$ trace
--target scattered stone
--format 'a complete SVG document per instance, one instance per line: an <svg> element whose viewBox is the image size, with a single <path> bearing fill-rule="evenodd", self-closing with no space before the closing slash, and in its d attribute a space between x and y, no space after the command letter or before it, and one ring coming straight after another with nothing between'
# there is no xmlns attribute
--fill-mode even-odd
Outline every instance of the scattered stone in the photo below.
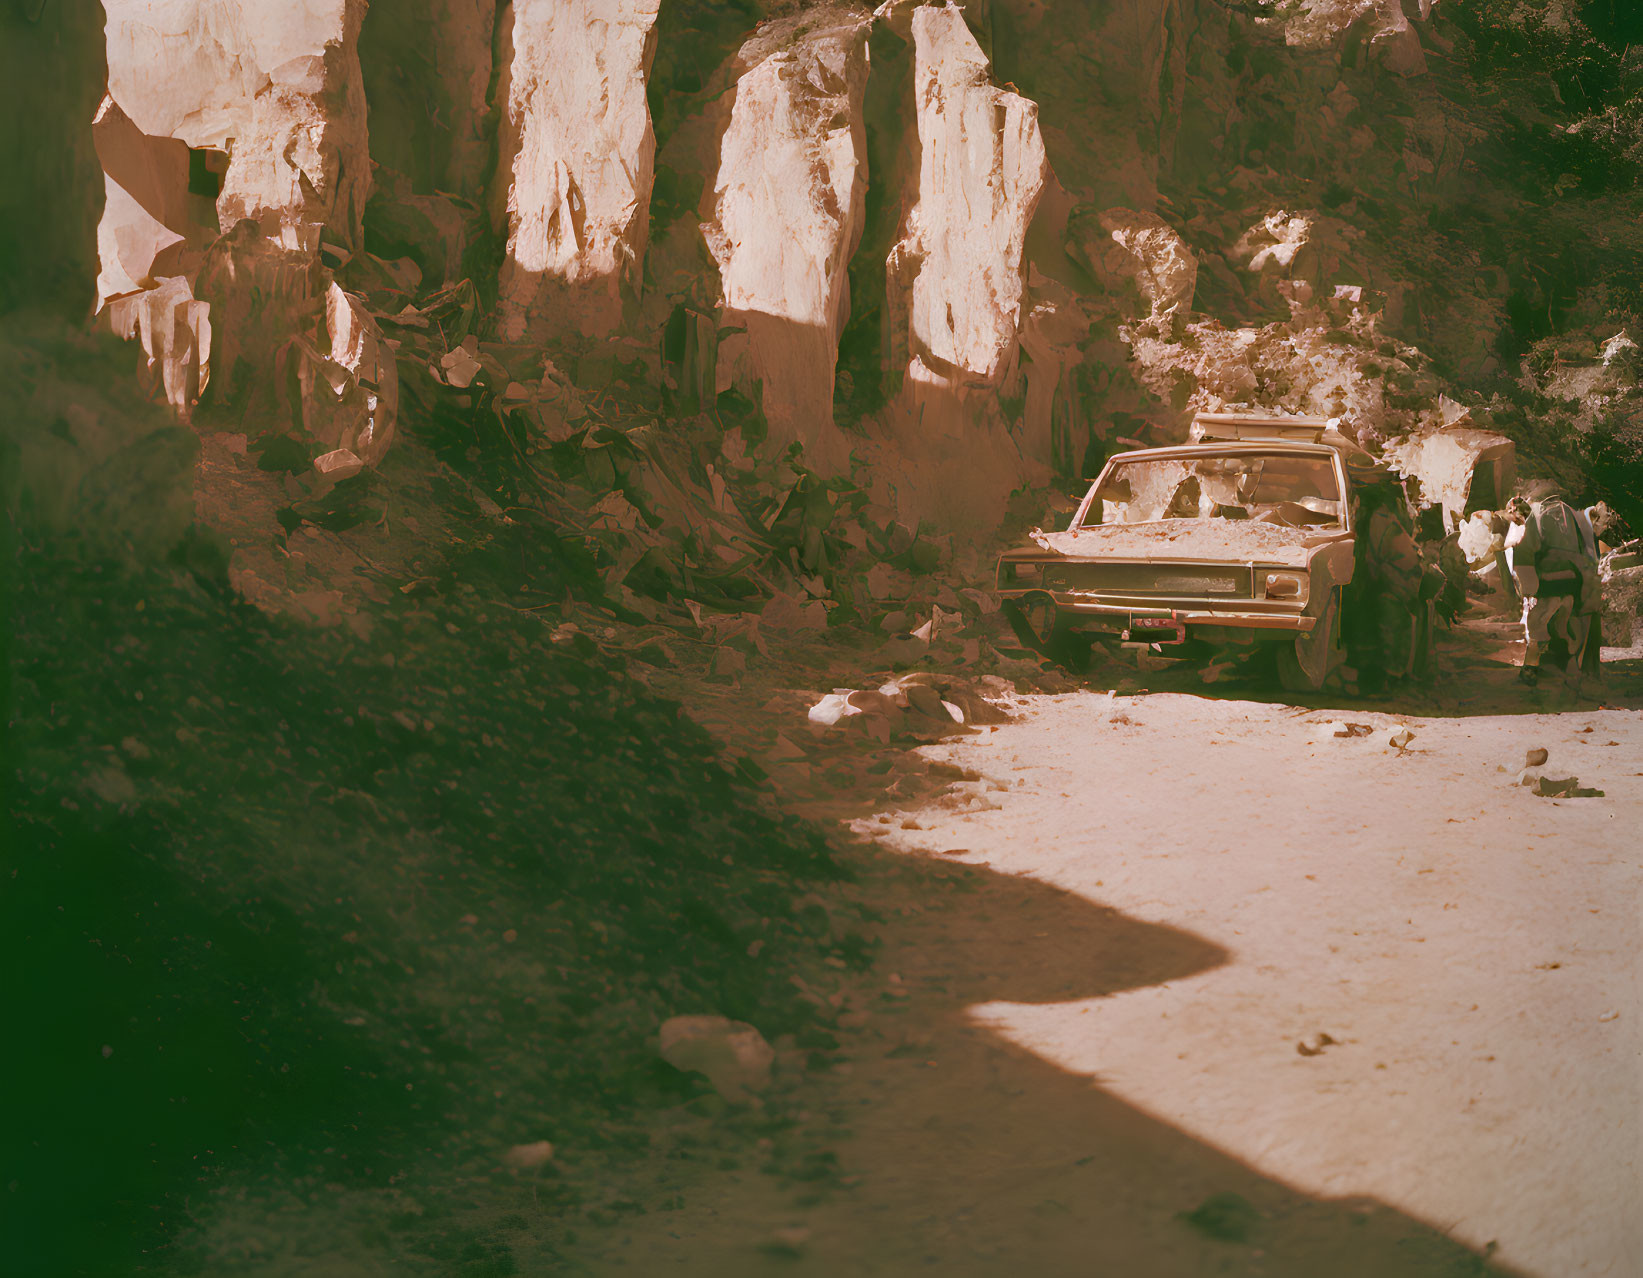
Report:
<svg viewBox="0 0 1643 1278"><path fill-rule="evenodd" d="M805 1246L811 1235L810 1228L801 1226L795 1226L776 1229L771 1233L770 1238L759 1246L759 1250L769 1256L792 1260L800 1258L804 1254Z"/></svg>
<svg viewBox="0 0 1643 1278"><path fill-rule="evenodd" d="M755 1027L719 1016L700 1015L672 1017L661 1026L658 1049L663 1059L681 1071L705 1075L721 1098L730 1103L746 1103L753 1099L749 1093L763 1089L769 1083L774 1051Z"/></svg>
<svg viewBox="0 0 1643 1278"><path fill-rule="evenodd" d="M835 725L841 719L861 713L860 710L849 704L849 691L836 691L825 696L808 710L808 719L812 723L828 727Z"/></svg>
<svg viewBox="0 0 1643 1278"><path fill-rule="evenodd" d="M1393 731L1388 738L1388 744L1401 752L1405 751L1414 738L1414 732L1406 728L1400 728Z"/></svg>
<svg viewBox="0 0 1643 1278"><path fill-rule="evenodd" d="M1538 768L1543 766L1548 762L1549 752L1544 748L1539 747L1526 750L1525 763L1525 768Z"/></svg>
<svg viewBox="0 0 1643 1278"><path fill-rule="evenodd" d="M1303 1041L1296 1044L1298 1054L1304 1057L1314 1057L1322 1054L1328 1046L1334 1045L1338 1042L1328 1034L1321 1032L1314 1036L1311 1046Z"/></svg>
<svg viewBox="0 0 1643 1278"><path fill-rule="evenodd" d="M902 692L909 708L932 719L949 721L955 718L962 723L962 712L955 717L947 711L945 701L935 689L924 684L912 683L903 688Z"/></svg>
<svg viewBox="0 0 1643 1278"><path fill-rule="evenodd" d="M554 1156L554 1147L550 1141L542 1140L513 1146L505 1151L502 1157L503 1164L516 1171L524 1171L536 1169L551 1161Z"/></svg>

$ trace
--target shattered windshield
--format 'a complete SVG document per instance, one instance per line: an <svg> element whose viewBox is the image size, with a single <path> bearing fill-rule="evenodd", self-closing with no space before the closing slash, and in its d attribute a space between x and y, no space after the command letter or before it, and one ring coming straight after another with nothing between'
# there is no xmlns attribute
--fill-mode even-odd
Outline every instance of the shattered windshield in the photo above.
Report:
<svg viewBox="0 0 1643 1278"><path fill-rule="evenodd" d="M1213 519L1248 520L1292 526L1339 526L1342 518L1341 494L1334 466L1328 457L1274 452L1190 458L1119 460L1102 479L1085 515L1083 526L1142 523L1170 519Z"/></svg>

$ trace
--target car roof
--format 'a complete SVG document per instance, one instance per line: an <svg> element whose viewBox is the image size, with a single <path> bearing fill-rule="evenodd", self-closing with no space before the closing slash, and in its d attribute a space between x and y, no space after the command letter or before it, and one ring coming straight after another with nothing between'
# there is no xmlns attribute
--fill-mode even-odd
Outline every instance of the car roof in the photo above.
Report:
<svg viewBox="0 0 1643 1278"><path fill-rule="evenodd" d="M1342 455L1359 450L1344 439L1339 443L1272 439L1264 440L1220 441L1192 443L1126 451L1112 454L1109 461L1164 459L1175 457L1216 456L1239 454L1280 452L1298 455L1325 456Z"/></svg>
<svg viewBox="0 0 1643 1278"><path fill-rule="evenodd" d="M1387 466L1355 442L1340 435L1317 442L1288 439L1254 439L1235 441L1208 441L1134 450L1111 454L1102 470L1118 462L1279 453L1299 457L1339 457L1350 488L1392 482L1396 477ZM1099 477L1091 483L1088 496L1092 496Z"/></svg>

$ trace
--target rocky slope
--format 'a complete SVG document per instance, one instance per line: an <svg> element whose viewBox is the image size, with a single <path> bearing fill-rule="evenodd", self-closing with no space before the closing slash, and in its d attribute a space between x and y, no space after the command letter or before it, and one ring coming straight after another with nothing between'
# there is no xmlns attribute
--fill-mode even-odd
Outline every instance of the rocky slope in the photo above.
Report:
<svg viewBox="0 0 1643 1278"><path fill-rule="evenodd" d="M198 1082L223 1108L175 1130L158 1155L134 1138L87 1174L104 1110L80 1106L72 1131L32 1128L51 1164L17 1201L97 1215L139 1176L190 1187L195 1146L264 1138L243 1117L238 1081L289 1099L302 1167L275 1169L294 1257L220 1256L220 1268L303 1263L308 1215L344 1172L369 1182L369 1228L387 1220L427 1271L507 1272L462 1216L433 1218L511 1140L644 1141L600 1109L601 1060L565 1046L585 1030L663 1098L689 1086L650 1067L641 1042L660 1015L713 1009L807 1029L818 962L866 963L860 940L794 897L832 865L807 833L772 823L715 751L592 649L725 686L805 639L875 669L939 660L960 675L1039 675L1000 625L983 538L1036 520L1114 448L1178 438L1194 409L1251 406L1343 414L1395 457L1459 414L1514 435L1526 460L1641 520L1636 161L1634 32L1603 4L1363 0L1007 0L866 6L749 0L301 0L32 0L0 8L0 106L28 127L0 134L1 487L7 499L0 610L22 674L0 689L28 843L51 876L11 901L14 966L118 962L117 944L177 935L130 994L215 1008L244 995L314 1070L373 1067L356 1091L290 1078L234 1025L212 1027ZM531 862L470 864L500 810L509 847L540 841L586 910L585 936L566 934ZM13 1061L72 1110L111 1056L39 1054ZM662 974L621 969L623 916L688 950ZM83 1244L91 1271L138 1235L37 1229L57 1273ZM712 783L731 828L675 839L685 798ZM394 1131L361 1132L359 1098L392 1083ZM540 925L558 974L525 969L514 940ZM129 1116L167 1090L160 1070L109 1103ZM91 915L51 917L51 906L94 880ZM750 977L754 931L791 942ZM424 1145L426 1095L450 1096L435 1144ZM417 1167L414 1187L372 1178L392 1156ZM904 709L851 718L888 739ZM637 808L625 798L664 774L678 782ZM416 885L472 874L469 912L445 886ZM156 926L122 913L152 885ZM530 1012L497 989L557 991ZM91 1007L98 1025L132 1013L115 997ZM613 1187L596 1209L617 1218L633 1204ZM672 884L633 908L625 884ZM553 1105L511 1099L552 1083Z"/></svg>
<svg viewBox="0 0 1643 1278"><path fill-rule="evenodd" d="M1445 392L1526 445L1537 468L1623 464L1637 413L1628 386L1548 432L1530 423L1568 396L1521 364L1535 343L1596 348L1632 323L1640 241L1627 162L1583 139L1593 117L1558 84L1568 66L1604 69L1618 103L1631 73L1620 28L1565 8L1321 0L1285 9L1208 0L1066 5L1027 0L934 4L725 6L646 0L547 5L314 3L286 15L231 0L109 0L108 94L94 130L107 193L100 238L99 308L118 331L136 337L175 409L280 436L295 412L310 452L348 470L379 460L396 413L388 359L440 367L465 337L494 394L541 385L544 368L615 353L642 415L662 389L671 420L701 416L775 452L797 443L805 471L855 480L910 528L925 518L975 534L995 527L1010 489L1088 470L1120 440L1178 438L1192 409L1250 406L1344 415L1379 438L1438 429ZM395 329L406 309L470 280L475 304L461 332ZM274 386L291 361L304 368L294 393Z"/></svg>

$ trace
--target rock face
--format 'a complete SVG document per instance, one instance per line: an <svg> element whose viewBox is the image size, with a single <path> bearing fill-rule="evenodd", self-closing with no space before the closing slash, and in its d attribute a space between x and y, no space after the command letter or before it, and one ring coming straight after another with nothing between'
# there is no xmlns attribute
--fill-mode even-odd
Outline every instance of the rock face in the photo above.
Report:
<svg viewBox="0 0 1643 1278"><path fill-rule="evenodd" d="M770 24L743 46L737 58L738 77L714 186L713 219L701 228L721 278L721 328L742 329L719 345L720 382L762 387L762 404L773 442L804 441L810 462L834 470L844 461L845 444L833 423L833 388L839 336L849 309L848 264L861 235L867 174L862 104L867 75L867 14L845 11Z"/></svg>
<svg viewBox="0 0 1643 1278"><path fill-rule="evenodd" d="M222 230L249 216L265 233L290 247L316 248L323 232L342 247L357 247L370 178L364 97L356 44L365 9L364 0L304 0L301 4L270 6L251 0L108 0L109 95L143 133L230 153L217 198Z"/></svg>
<svg viewBox="0 0 1643 1278"><path fill-rule="evenodd" d="M1299 13L1286 19L1285 38L1288 44L1306 49L1329 48L1354 39L1361 41L1386 69L1403 76L1421 75L1428 69L1419 38L1405 15L1402 0L1302 0ZM1430 0L1422 0L1421 10L1423 18L1430 12Z"/></svg>
<svg viewBox="0 0 1643 1278"><path fill-rule="evenodd" d="M368 103L371 152L374 163L403 176L419 194L442 191L482 204L485 184L495 156L490 97L498 7L496 0L372 0L361 31L360 54Z"/></svg>
<svg viewBox="0 0 1643 1278"><path fill-rule="evenodd" d="M111 97L105 96L92 123L92 137L104 175L105 203L97 237L101 268L98 280L98 303L140 290L151 277L179 275L197 262L204 240L216 230L215 211L209 199L189 192L190 148L179 139L144 134Z"/></svg>
<svg viewBox="0 0 1643 1278"><path fill-rule="evenodd" d="M104 16L96 0L62 0L51 5L0 6L0 115L7 123L0 136L0 245L0 311L25 303L58 312L79 322L90 309L92 285L98 271L94 236L101 209L98 166L87 124L103 94L105 72L102 31Z"/></svg>
<svg viewBox="0 0 1643 1278"><path fill-rule="evenodd" d="M99 299L115 332L141 340L150 373L173 407L186 418L210 384L216 343L217 401L257 412L268 429L296 419L329 454L345 449L357 464L379 461L392 437L398 390L393 358L361 302L335 285L319 254L323 243L334 262L361 250L370 171L363 83L357 52L365 0L310 0L280 8L243 0L108 0L109 93L92 126L108 198L99 232ZM286 387L296 386L297 403L281 404Z"/></svg>
<svg viewBox="0 0 1643 1278"><path fill-rule="evenodd" d="M500 276L499 307L505 336L515 340L528 330L578 327L589 333L608 331L621 319L621 287L638 287L646 240L655 146L646 96L646 82L654 50L654 31L660 0L515 0L511 33L505 28L505 107L500 129L497 212L506 227L507 255Z"/></svg>
<svg viewBox="0 0 1643 1278"><path fill-rule="evenodd" d="M914 89L920 159L916 194L889 259L890 313L902 336L892 336L892 352L906 351L906 379L917 397L921 389L998 388L1014 365L1021 314L1024 243L1049 173L1034 102L991 83L988 61L957 8L921 6L912 13L911 31L915 52Z"/></svg>

